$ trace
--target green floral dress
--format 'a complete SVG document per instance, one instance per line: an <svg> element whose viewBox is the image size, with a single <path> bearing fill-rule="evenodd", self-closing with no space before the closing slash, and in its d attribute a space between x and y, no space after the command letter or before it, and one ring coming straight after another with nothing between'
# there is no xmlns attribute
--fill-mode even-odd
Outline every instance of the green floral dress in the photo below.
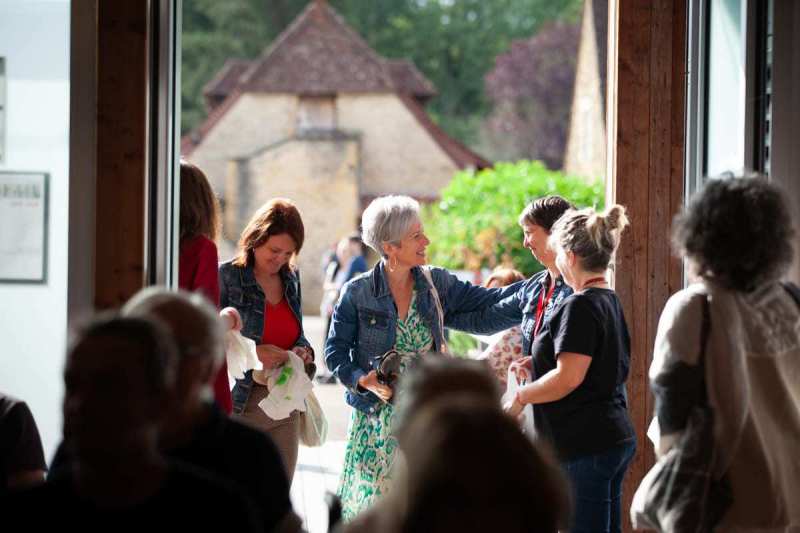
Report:
<svg viewBox="0 0 800 533"><path fill-rule="evenodd" d="M348 521L373 504L376 499L390 491L398 452L397 441L391 432L394 409L392 405L381 403L371 416L354 408L348 431L348 438L339 492L342 504L343 519ZM401 362L401 374L413 360L432 348L432 338L430 330L423 321L416 308L416 293L414 293L406 319L397 321L395 349L404 356Z"/></svg>

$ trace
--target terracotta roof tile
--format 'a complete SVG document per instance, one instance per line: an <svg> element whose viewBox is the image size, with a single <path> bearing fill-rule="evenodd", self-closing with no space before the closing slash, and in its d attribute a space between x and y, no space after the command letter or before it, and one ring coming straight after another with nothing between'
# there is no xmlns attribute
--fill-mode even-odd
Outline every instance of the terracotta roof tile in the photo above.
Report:
<svg viewBox="0 0 800 533"><path fill-rule="evenodd" d="M394 85L397 91L403 93L412 95L422 100L426 100L436 95L437 92L434 86L416 67L411 61L403 59L390 59L386 61Z"/></svg>
<svg viewBox="0 0 800 533"><path fill-rule="evenodd" d="M243 59L227 59L223 66L214 77L203 87L202 94L206 96L226 97L239 83L240 78L245 71L251 66L252 61Z"/></svg>
<svg viewBox="0 0 800 533"><path fill-rule="evenodd" d="M384 59L377 55L361 37L347 25L340 16L324 2L312 2L298 17L254 63L242 78L242 89L250 91L310 94L333 94L341 92L395 92L393 82Z"/></svg>

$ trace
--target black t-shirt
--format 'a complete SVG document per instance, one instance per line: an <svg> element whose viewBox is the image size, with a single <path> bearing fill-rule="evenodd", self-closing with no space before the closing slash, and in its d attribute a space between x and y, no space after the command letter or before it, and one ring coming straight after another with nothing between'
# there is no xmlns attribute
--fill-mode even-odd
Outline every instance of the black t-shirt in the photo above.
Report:
<svg viewBox="0 0 800 533"><path fill-rule="evenodd" d="M24 471L47 470L40 436L31 412L26 403L0 393L0 495L6 490L8 476Z"/></svg>
<svg viewBox="0 0 800 533"><path fill-rule="evenodd" d="M591 288L570 296L561 303L535 340L532 348L534 373L537 379L557 367L557 354L567 352L582 354L593 358L584 379L574 391L558 401L534 405L534 424L538 434L552 442L560 458L567 460L606 451L636 435L627 411L627 397L624 385L629 372L630 358L630 339L620 302L615 293L609 289Z"/></svg>
<svg viewBox="0 0 800 533"><path fill-rule="evenodd" d="M71 470L65 469L42 485L22 491L10 493L0 504L4 523L28 531L107 531L139 533L146 531L207 531L220 533L226 531L256 533L262 529L249 501L234 487L188 466L172 463L161 489L151 497L135 505L116 508L102 508L78 495L75 491Z"/></svg>
<svg viewBox="0 0 800 533"><path fill-rule="evenodd" d="M289 493L289 484L284 465L278 450L269 436L263 432L227 417L216 405L210 405L211 413L207 423L197 429L191 443L165 452L169 457L208 471L221 478L232 482L244 492L251 500L265 531L273 531L279 523L292 509Z"/></svg>
<svg viewBox="0 0 800 533"><path fill-rule="evenodd" d="M280 454L270 437L266 434L228 417L214 404L209 404L210 414L206 423L197 428L191 441L182 446L164 451L168 458L199 469L234 484L248 497L265 531L273 531L292 509L289 493L289 483ZM52 461L51 475L58 476L70 471L72 460L68 448L61 442Z"/></svg>

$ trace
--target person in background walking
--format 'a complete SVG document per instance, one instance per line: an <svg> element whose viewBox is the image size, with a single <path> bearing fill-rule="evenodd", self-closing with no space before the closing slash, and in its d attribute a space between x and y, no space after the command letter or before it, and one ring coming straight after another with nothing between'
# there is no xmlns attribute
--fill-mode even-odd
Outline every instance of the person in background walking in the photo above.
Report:
<svg viewBox="0 0 800 533"><path fill-rule="evenodd" d="M325 318L324 334L326 342L329 334L331 320L334 307L338 299L342 286L356 275L365 272L368 268L363 253L363 244L359 233L354 233L347 237L342 238L337 245L335 261L331 261L326 269L325 278L323 285L323 296L320 308L321 315ZM324 383L336 383L336 378L330 370L326 372L318 372L317 381ZM323 359L322 364L317 367L327 369Z"/></svg>

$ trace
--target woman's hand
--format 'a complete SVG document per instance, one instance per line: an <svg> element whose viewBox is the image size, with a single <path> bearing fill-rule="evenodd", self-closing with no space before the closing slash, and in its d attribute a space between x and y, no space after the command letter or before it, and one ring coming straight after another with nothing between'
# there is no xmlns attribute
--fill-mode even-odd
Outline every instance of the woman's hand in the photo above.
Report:
<svg viewBox="0 0 800 533"><path fill-rule="evenodd" d="M271 344L264 344L256 346L257 355L259 359L263 364L265 369L273 369L285 363L289 357L289 352Z"/></svg>
<svg viewBox="0 0 800 533"><path fill-rule="evenodd" d="M391 398L393 394L393 390L390 386L379 383L377 379L377 375L374 369L367 374L360 377L358 381L359 386L373 393L383 401L388 402Z"/></svg>
<svg viewBox="0 0 800 533"><path fill-rule="evenodd" d="M515 394L512 400L504 404L503 409L507 414L513 418L518 420L521 416L524 405L521 402L519 398L519 394Z"/></svg>
<svg viewBox="0 0 800 533"><path fill-rule="evenodd" d="M527 382L531 380L531 375L532 356L526 356L512 362L509 368L515 375L518 383Z"/></svg>
<svg viewBox="0 0 800 533"><path fill-rule="evenodd" d="M298 346L300 345L292 347L291 351L297 355L303 360L304 364L308 364L314 362L314 356L313 352L309 347L305 346Z"/></svg>
<svg viewBox="0 0 800 533"><path fill-rule="evenodd" d="M227 331L233 330L234 331L241 331L243 325L241 317L237 309L231 307L227 307L220 311L220 316L223 320Z"/></svg>

